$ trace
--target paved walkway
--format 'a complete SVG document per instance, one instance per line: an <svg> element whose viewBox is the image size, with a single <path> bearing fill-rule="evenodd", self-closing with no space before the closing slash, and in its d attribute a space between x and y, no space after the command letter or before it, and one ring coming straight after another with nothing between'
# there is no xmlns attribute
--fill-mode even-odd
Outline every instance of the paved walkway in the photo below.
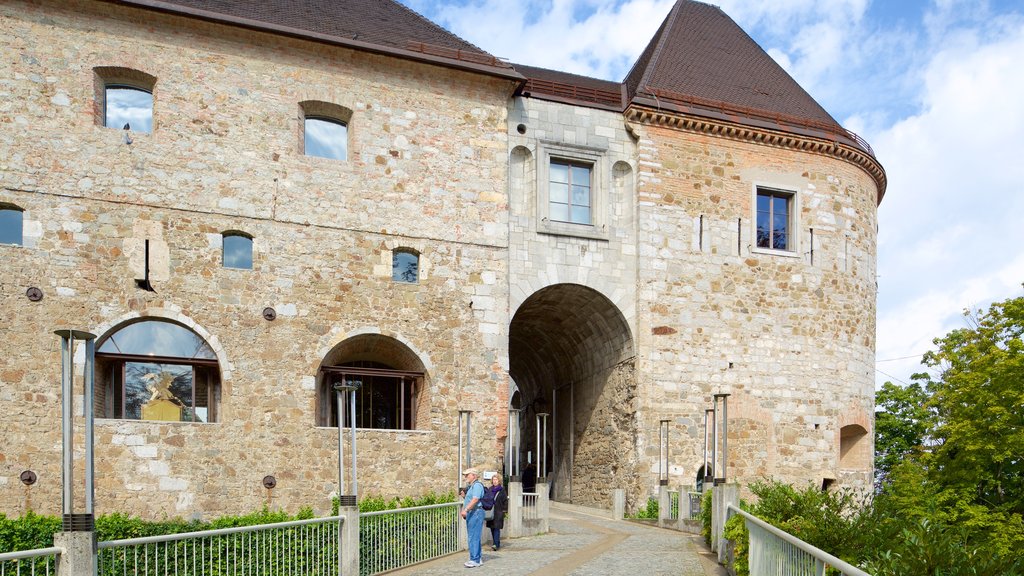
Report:
<svg viewBox="0 0 1024 576"><path fill-rule="evenodd" d="M602 576L625 575L718 576L726 573L713 559L712 553L705 548L702 537L627 521L618 522L551 507L550 534L507 540L498 552L490 550L489 535L485 532L482 567L470 569L463 567L469 553L463 552L390 573L389 576L470 574L477 576Z"/></svg>

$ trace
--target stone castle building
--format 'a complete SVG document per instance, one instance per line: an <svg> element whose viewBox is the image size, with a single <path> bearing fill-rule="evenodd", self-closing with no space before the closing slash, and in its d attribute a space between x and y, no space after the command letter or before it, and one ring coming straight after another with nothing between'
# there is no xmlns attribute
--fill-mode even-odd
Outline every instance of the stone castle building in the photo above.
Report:
<svg viewBox="0 0 1024 576"><path fill-rule="evenodd" d="M866 143L842 128L722 11L708 4L679 0L622 83L506 63L395 3L378 1L14 0L0 4L0 316L5 332L0 377L0 513L61 511L60 342L53 330L71 328L96 334L95 402L83 407L82 346L77 351L76 420L91 409L96 418L96 511L189 517L248 512L263 506L326 511L338 486L337 413L333 385L355 382L359 495L395 496L454 489L462 456L490 470L537 460L537 414L547 414L542 452L556 500L605 505L611 488L626 487L631 508L643 502L661 480L690 487L705 471L705 414L716 394L728 394L728 478L867 487L871 484L875 301L876 209L886 187L885 173Z"/></svg>

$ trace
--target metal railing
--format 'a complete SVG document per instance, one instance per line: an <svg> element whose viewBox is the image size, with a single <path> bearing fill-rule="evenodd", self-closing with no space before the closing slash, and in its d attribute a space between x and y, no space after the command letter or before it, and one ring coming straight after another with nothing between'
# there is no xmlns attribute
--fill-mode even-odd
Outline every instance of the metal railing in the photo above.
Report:
<svg viewBox="0 0 1024 576"><path fill-rule="evenodd" d="M54 575L57 571L57 566L62 549L55 547L45 548L6 553L0 554L0 576L35 576Z"/></svg>
<svg viewBox="0 0 1024 576"><path fill-rule="evenodd" d="M700 518L703 496L703 492L687 492L689 509L688 510L688 518L695 519Z"/></svg>
<svg viewBox="0 0 1024 576"><path fill-rule="evenodd" d="M797 538L730 504L727 508L727 515L740 514L744 519L749 535L748 562L750 576L824 576L828 567L839 571L844 576L869 576L871 575Z"/></svg>
<svg viewBox="0 0 1024 576"><path fill-rule="evenodd" d="M269 524L110 541L98 543L98 574L102 576L129 575L162 576L166 575L215 576L252 575L270 576L338 575L342 516Z"/></svg>
<svg viewBox="0 0 1024 576"><path fill-rule="evenodd" d="M668 490L669 503L668 520L678 520L680 516L680 492L677 490Z"/></svg>
<svg viewBox="0 0 1024 576"><path fill-rule="evenodd" d="M522 519L523 521L539 519L538 504L538 493L530 493L524 492L522 495Z"/></svg>
<svg viewBox="0 0 1024 576"><path fill-rule="evenodd" d="M461 520L459 502L365 513L360 514L359 532L360 550L360 576L366 576L396 569L459 551L458 525Z"/></svg>

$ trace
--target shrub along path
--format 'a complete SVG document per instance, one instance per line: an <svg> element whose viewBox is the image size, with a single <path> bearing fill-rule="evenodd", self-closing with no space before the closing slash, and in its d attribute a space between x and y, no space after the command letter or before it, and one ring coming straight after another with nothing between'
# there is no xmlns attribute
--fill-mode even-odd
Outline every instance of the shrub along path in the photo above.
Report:
<svg viewBox="0 0 1024 576"><path fill-rule="evenodd" d="M506 540L499 551L491 551L489 530L484 530L483 566L471 569L462 566L468 558L466 551L394 572L389 575L448 575L461 572L491 576L601 576L626 575L718 576L725 573L713 562L700 537L628 521L618 522L551 507L550 534Z"/></svg>

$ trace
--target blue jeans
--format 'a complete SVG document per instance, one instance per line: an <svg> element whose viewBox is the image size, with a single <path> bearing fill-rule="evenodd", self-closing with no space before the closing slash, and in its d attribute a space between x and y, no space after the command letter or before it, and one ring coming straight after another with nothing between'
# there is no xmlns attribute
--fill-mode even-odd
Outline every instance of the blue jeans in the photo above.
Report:
<svg viewBox="0 0 1024 576"><path fill-rule="evenodd" d="M474 562L481 562L481 537L485 514L482 508L479 507L467 513L466 517L468 545L470 560Z"/></svg>

